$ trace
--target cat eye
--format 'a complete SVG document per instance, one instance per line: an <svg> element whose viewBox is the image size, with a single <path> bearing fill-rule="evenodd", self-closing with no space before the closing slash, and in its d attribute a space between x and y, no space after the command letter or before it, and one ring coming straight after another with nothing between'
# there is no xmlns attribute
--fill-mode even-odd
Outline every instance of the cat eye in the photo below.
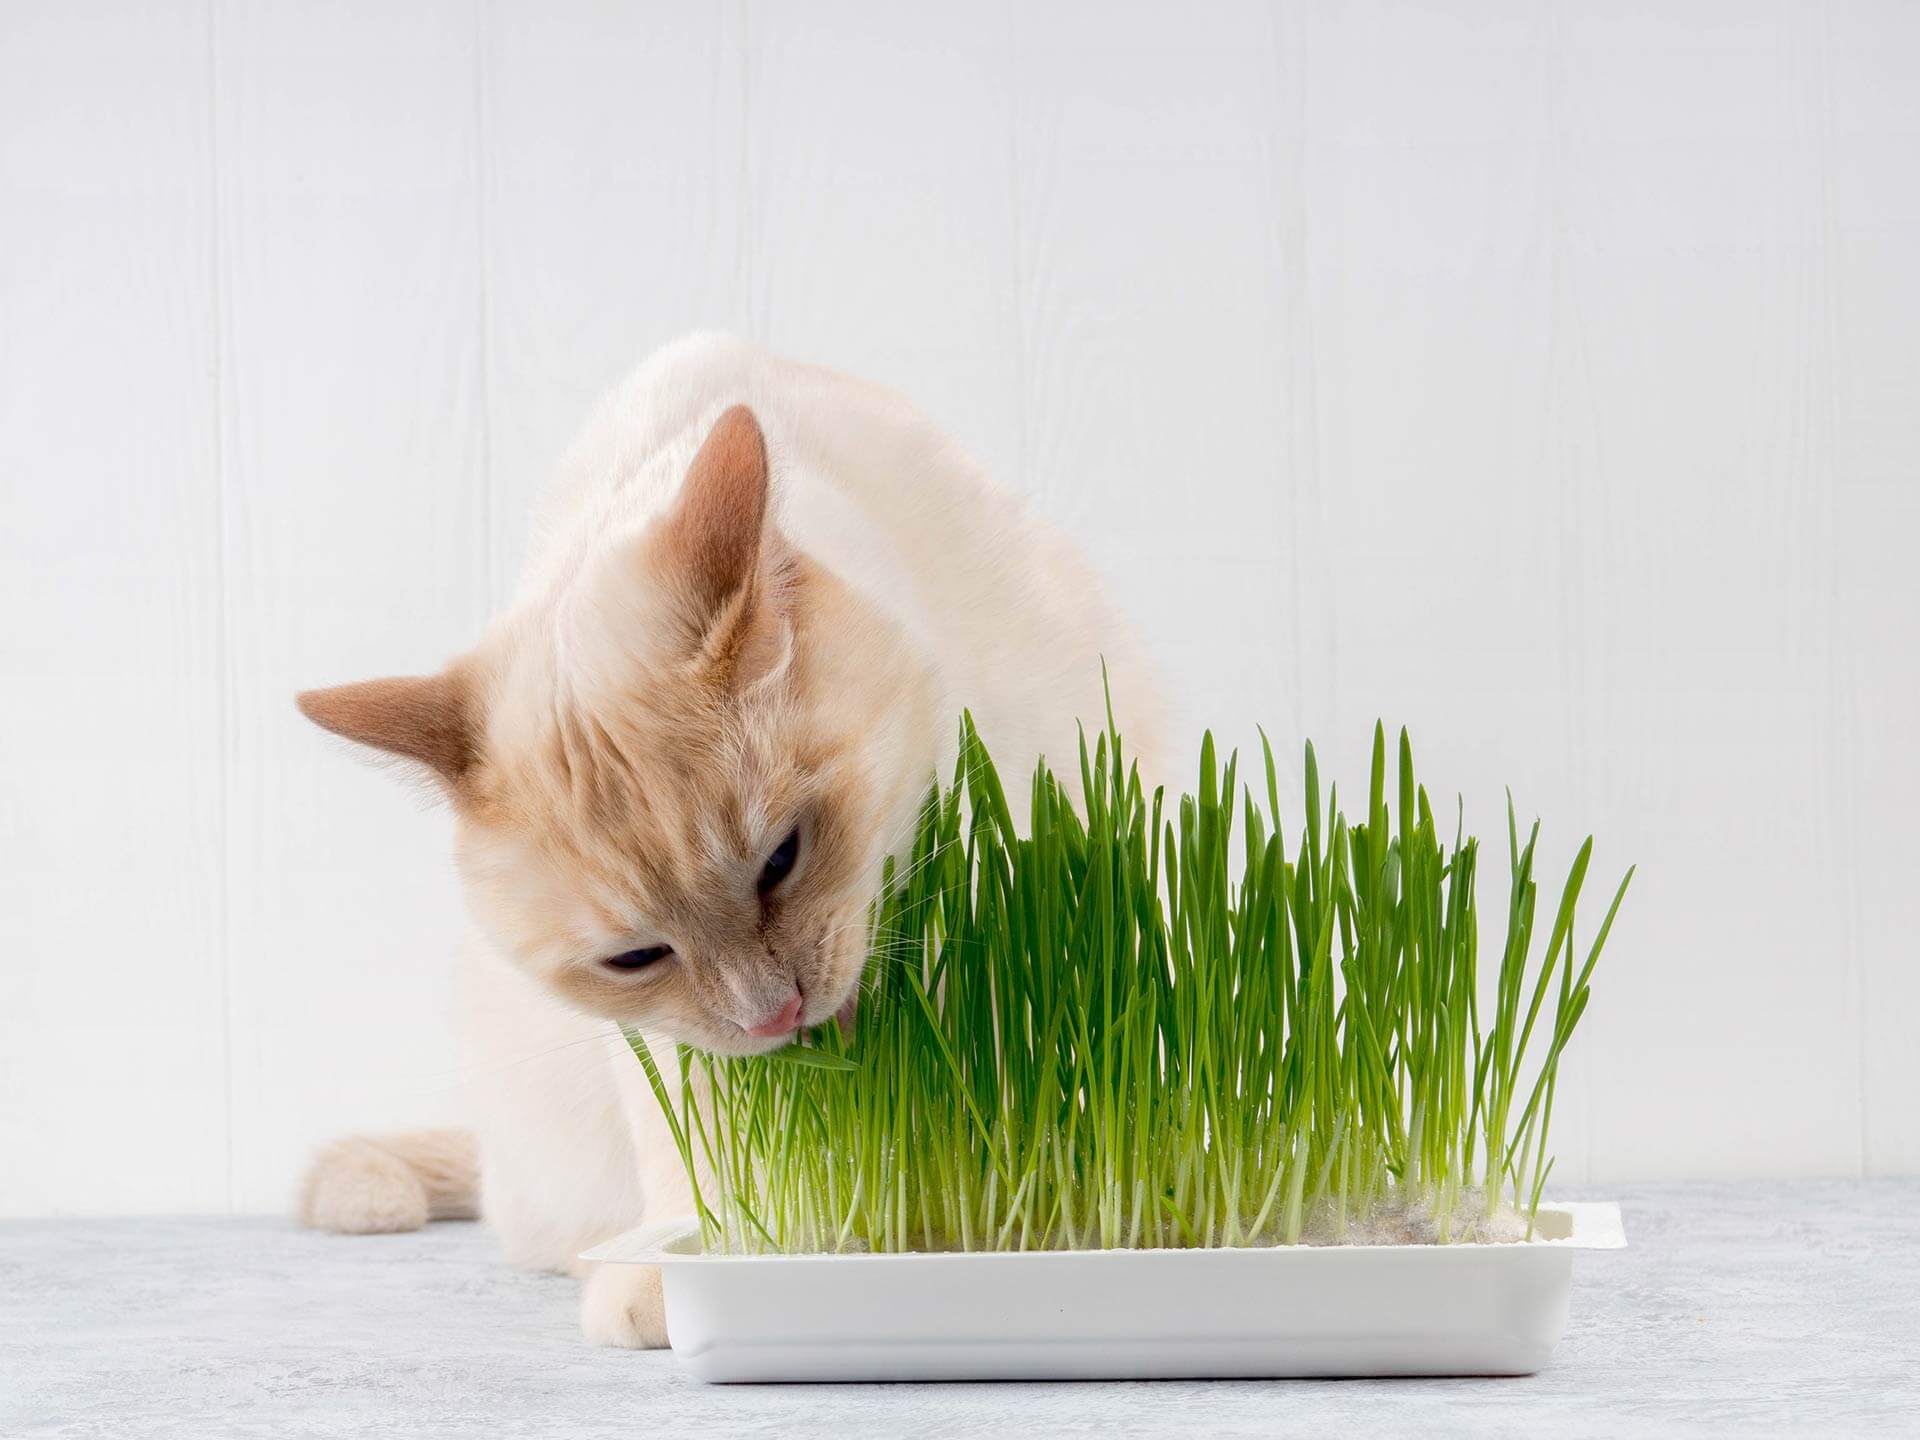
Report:
<svg viewBox="0 0 1920 1440"><path fill-rule="evenodd" d="M757 882L758 893L764 897L781 884L794 868L799 852L800 839L797 826L780 843L766 860Z"/></svg>
<svg viewBox="0 0 1920 1440"><path fill-rule="evenodd" d="M603 963L609 968L622 971L637 971L673 955L672 947L665 945L655 945L629 951L605 959Z"/></svg>

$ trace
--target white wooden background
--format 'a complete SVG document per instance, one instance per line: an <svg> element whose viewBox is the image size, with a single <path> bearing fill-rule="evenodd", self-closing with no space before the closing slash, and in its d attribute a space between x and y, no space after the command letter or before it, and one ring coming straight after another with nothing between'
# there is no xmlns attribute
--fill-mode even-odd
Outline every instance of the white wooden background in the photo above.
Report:
<svg viewBox="0 0 1920 1440"><path fill-rule="evenodd" d="M1884 3L910 6L896 3L11 3L0 18L0 1213L277 1209L309 1144L333 1130L444 1116L461 1082L440 1014L458 916L443 818L303 728L289 700L299 686L432 665L470 640L511 583L530 495L597 391L653 346L693 326L722 326L904 388L1090 548L1154 641L1192 724L1318 737L1332 771L1359 785L1373 717L1412 726L1428 776L1495 834L1503 783L1548 824L1555 858L1597 832L1596 885L1640 862L1557 1117L1563 1173L1580 1178L1920 1170L1920 839L1920 579L1920 7Z"/></svg>

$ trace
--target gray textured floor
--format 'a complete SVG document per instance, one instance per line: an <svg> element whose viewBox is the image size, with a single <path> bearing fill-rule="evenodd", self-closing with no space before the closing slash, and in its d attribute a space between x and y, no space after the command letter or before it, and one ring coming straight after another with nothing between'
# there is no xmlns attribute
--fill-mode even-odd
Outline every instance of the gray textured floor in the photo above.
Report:
<svg viewBox="0 0 1920 1440"><path fill-rule="evenodd" d="M1621 1186L1631 1250L1577 1257L1572 1323L1549 1371L1523 1380L783 1387L705 1387L680 1375L670 1355L595 1351L576 1338L572 1283L504 1270L479 1226L441 1225L411 1236L347 1239L310 1234L273 1220L24 1221L0 1225L0 1436L487 1436L910 1435L1395 1433L1550 1436L1695 1433L1920 1433L1920 1180L1751 1186Z"/></svg>

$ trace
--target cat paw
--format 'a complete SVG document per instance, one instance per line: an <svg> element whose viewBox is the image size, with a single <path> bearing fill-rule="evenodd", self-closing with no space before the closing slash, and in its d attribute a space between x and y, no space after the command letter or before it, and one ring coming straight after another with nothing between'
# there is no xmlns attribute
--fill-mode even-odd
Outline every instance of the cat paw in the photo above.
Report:
<svg viewBox="0 0 1920 1440"><path fill-rule="evenodd" d="M633 1349L664 1348L668 1346L660 1274L656 1266L603 1264L595 1267L584 1282L580 1323L586 1339L593 1344Z"/></svg>
<svg viewBox="0 0 1920 1440"><path fill-rule="evenodd" d="M347 1138L324 1146L314 1157L300 1187L296 1209L298 1220L308 1227L345 1234L395 1233L420 1229L429 1219L429 1196L420 1179L403 1160L365 1138Z"/></svg>

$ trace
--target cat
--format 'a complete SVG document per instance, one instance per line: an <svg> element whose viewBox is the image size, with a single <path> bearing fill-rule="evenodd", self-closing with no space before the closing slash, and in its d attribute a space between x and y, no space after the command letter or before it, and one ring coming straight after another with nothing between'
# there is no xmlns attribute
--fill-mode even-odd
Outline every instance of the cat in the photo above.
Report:
<svg viewBox="0 0 1920 1440"><path fill-rule="evenodd" d="M443 791L455 818L457 861L472 923L457 966L457 1027L472 1073L472 1129L341 1139L317 1153L301 1186L297 1213L307 1225L354 1234L414 1229L432 1218L484 1215L513 1264L581 1276L583 1333L597 1343L645 1348L666 1343L657 1271L579 1262L580 1251L639 1224L690 1212L690 1189L651 1092L617 1025L726 1054L761 1052L831 1019L855 1026L869 910L886 858L907 844L929 783L952 769L961 707L967 707L1004 773L1022 776L1043 756L1073 773L1080 729L1104 725L1108 690L1144 775L1153 775L1165 727L1151 666L1083 560L1060 535L993 485L928 419L892 391L724 336L692 335L656 353L606 399L562 461L539 510L521 588L475 648L430 676L370 680L301 694L299 708L322 728L404 762Z"/></svg>

